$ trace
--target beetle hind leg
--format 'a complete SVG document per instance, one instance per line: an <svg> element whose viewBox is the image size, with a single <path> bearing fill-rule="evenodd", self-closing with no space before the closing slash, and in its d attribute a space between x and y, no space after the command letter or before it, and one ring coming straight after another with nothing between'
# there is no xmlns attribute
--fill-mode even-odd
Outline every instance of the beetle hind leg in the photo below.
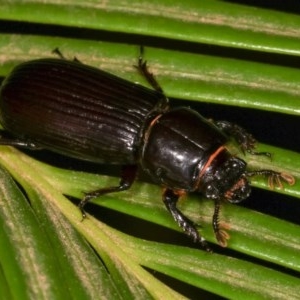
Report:
<svg viewBox="0 0 300 300"><path fill-rule="evenodd" d="M87 193L86 192L84 197L80 202L78 206L82 214L82 215L83 220L86 216L86 214L84 210L84 206L91 200L100 196L111 193L116 192L124 191L130 188L132 185L135 179L137 171L137 167L133 165L128 165L130 166L124 166L122 169L121 177L120 182L118 186L114 186L105 188L98 189Z"/></svg>
<svg viewBox="0 0 300 300"><path fill-rule="evenodd" d="M211 252L211 250L208 245L205 239L201 236L200 235L196 227L196 225L179 210L176 205L180 196L180 195L170 189L166 189L163 194L163 201L166 207L173 217L174 219L182 230L195 242L199 242L204 249L209 252Z"/></svg>

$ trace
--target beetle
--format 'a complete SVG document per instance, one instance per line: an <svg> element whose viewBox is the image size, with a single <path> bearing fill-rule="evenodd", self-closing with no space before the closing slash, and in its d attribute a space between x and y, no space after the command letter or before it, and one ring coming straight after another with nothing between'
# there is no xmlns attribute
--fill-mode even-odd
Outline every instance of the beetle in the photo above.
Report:
<svg viewBox="0 0 300 300"><path fill-rule="evenodd" d="M266 153L258 153L254 151L256 142L252 135L239 126L226 121L210 121L201 116L198 112L186 107L170 108L169 100L154 76L149 70L142 51L136 67L154 89L148 88L79 62L55 58L40 59L22 63L14 68L3 82L0 91L0 121L5 131L9 133L10 138L0 138L0 144L35 149L47 149L67 156L100 164L105 163L120 165L122 170L119 185L100 189L86 193L79 205L83 218L85 217L84 206L90 200L105 194L129 189L135 180L138 169L142 169L158 184L164 188L162 198L166 207L183 231L196 242L200 243L206 250L211 251L205 239L199 233L196 225L177 208L177 202L181 195L190 192L199 192L215 203L212 225L218 243L222 246L227 246L228 235L219 223L219 212L222 201L237 203L248 197L250 193L249 177L260 175L268 176L271 185L281 185L281 179L293 185L294 179L291 175L271 170L263 170L249 171L244 160L230 153L227 144L231 137L235 139L242 151L257 154L270 155Z"/></svg>

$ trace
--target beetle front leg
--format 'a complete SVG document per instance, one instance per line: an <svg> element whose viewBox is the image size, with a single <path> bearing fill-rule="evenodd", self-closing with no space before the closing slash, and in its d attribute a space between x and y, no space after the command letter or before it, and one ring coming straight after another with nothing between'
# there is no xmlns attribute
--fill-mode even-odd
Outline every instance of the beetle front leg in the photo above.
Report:
<svg viewBox="0 0 300 300"><path fill-rule="evenodd" d="M229 238L229 234L221 227L225 227L220 225L219 216L219 214L221 206L221 202L220 200L216 200L215 203L214 212L212 222L212 224L215 236L220 246L225 247L227 246L227 241Z"/></svg>
<svg viewBox="0 0 300 300"><path fill-rule="evenodd" d="M163 201L166 207L173 217L179 226L187 235L188 236L193 239L194 242L199 242L204 249L209 252L211 252L211 250L207 244L206 240L201 236L200 235L194 223L181 212L177 207L177 203L180 196L179 194L170 189L166 189L163 194Z"/></svg>
<svg viewBox="0 0 300 300"><path fill-rule="evenodd" d="M102 188L91 192L85 193L84 197L81 201L78 206L82 214L82 215L83 220L86 216L86 214L84 210L84 206L91 200L97 197L110 193L123 191L129 189L132 185L135 179L137 172L137 167L134 165L130 165L128 166L124 166L122 169L121 177L119 185L105 188Z"/></svg>
<svg viewBox="0 0 300 300"><path fill-rule="evenodd" d="M264 155L268 157L271 157L271 153L267 152L258 152L254 151L254 150L256 146L256 141L254 137L248 132L243 128L233 123L226 121L216 121L215 124L226 134L234 138L235 140L239 145L243 153L247 152L254 155Z"/></svg>

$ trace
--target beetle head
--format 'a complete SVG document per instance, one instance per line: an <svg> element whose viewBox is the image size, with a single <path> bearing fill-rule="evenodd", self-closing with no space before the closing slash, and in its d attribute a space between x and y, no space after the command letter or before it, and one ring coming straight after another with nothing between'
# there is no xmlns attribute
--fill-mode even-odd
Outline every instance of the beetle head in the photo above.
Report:
<svg viewBox="0 0 300 300"><path fill-rule="evenodd" d="M209 199L224 199L232 203L237 203L245 199L249 196L251 189L248 181L245 174L246 167L246 163L242 160L236 157L231 156L222 163L217 165L212 164L210 167L209 166L203 175L202 182L201 186L199 190Z"/></svg>

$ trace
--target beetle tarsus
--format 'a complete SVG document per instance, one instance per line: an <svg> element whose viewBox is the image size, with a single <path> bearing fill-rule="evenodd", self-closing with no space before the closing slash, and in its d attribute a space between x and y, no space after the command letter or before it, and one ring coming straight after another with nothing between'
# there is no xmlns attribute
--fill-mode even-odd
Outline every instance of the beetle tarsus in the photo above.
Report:
<svg viewBox="0 0 300 300"><path fill-rule="evenodd" d="M200 235L197 229L195 224L178 209L176 205L178 201L179 197L180 196L170 189L166 189L164 192L163 196L163 200L165 205L168 210L172 215L174 219L182 230L195 242L200 243L201 245L206 251L211 252L211 250L208 245L205 239L201 236Z"/></svg>
<svg viewBox="0 0 300 300"><path fill-rule="evenodd" d="M219 216L221 206L221 202L218 200L216 200L215 203L214 212L212 222L212 224L215 236L220 246L225 247L227 246L227 241L229 238L230 237L228 233L223 229L221 228L225 227L220 225Z"/></svg>
<svg viewBox="0 0 300 300"><path fill-rule="evenodd" d="M120 183L118 186L114 186L105 188L98 189L91 192L87 192L84 197L80 202L78 206L82 214L82 217L83 221L86 217L86 214L84 208L85 205L91 200L106 194L123 191L129 189L133 183L135 179L137 171L137 167L133 165L127 165L129 166L124 166L122 169Z"/></svg>

